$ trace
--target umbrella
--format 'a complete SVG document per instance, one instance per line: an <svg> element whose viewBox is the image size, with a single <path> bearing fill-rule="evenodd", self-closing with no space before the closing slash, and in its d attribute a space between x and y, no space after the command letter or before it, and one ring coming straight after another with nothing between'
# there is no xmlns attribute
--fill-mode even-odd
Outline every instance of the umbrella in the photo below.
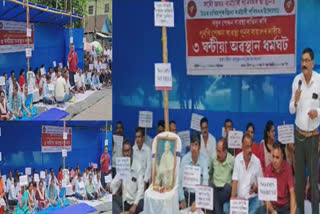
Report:
<svg viewBox="0 0 320 214"><path fill-rule="evenodd" d="M97 54L98 55L102 53L103 49L100 43L96 41L92 42L91 45L95 47L95 50Z"/></svg>

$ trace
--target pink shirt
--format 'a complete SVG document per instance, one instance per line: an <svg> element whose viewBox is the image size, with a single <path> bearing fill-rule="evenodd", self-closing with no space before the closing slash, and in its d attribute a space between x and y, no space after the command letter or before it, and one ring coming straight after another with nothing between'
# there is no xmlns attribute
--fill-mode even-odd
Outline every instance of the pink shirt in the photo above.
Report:
<svg viewBox="0 0 320 214"><path fill-rule="evenodd" d="M72 58L72 52L70 51L68 55L69 69L71 72L76 72L76 69L78 61L78 57L76 52L74 50L74 54Z"/></svg>

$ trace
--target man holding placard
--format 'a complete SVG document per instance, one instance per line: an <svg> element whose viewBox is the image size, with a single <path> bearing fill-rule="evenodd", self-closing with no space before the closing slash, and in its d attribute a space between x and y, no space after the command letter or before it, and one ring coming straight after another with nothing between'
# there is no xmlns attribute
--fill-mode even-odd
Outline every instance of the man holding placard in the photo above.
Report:
<svg viewBox="0 0 320 214"><path fill-rule="evenodd" d="M209 133L208 128L208 119L204 117L205 118L202 118L200 122L201 134L201 141L200 152L206 156L208 161L208 165L212 163L212 156L216 154L216 140L214 136Z"/></svg>
<svg viewBox="0 0 320 214"><path fill-rule="evenodd" d="M179 198L180 208L183 209L187 208L188 204L188 197L190 200L191 207L191 211L196 209L195 204L195 190L190 188L184 188L183 185L183 175L185 166L195 166L200 167L201 171L200 172L200 179L201 177L200 184L203 185L208 185L209 176L208 173L208 164L207 159L200 151L201 144L200 143L200 139L198 134L194 134L191 138L190 152L187 153L183 158L181 162L180 168L179 185ZM190 193L190 198L189 196Z"/></svg>
<svg viewBox="0 0 320 214"><path fill-rule="evenodd" d="M274 213L283 214L296 214L296 200L294 188L294 182L291 167L284 158L285 156L285 150L278 141L273 144L272 157L272 162L267 167L265 171L265 177L272 178L276 178L277 182L277 201L273 202L266 201L266 208L264 207L260 208L258 213L265 213L267 208L268 212L274 214Z"/></svg>
<svg viewBox="0 0 320 214"><path fill-rule="evenodd" d="M236 158L235 157L235 162L234 169L232 177L232 187L231 200L236 198L245 199L249 201L249 214L254 214L259 207L260 207L261 203L258 199L257 195L258 189L258 177L263 177L262 169L261 166L260 161L252 152L252 147L253 141L250 135L245 134L242 139L242 152L238 154Z"/></svg>
<svg viewBox="0 0 320 214"><path fill-rule="evenodd" d="M44 83L43 90L43 97L42 99L43 103L48 104L50 105L55 103L54 94L54 84L51 83L51 76L48 74L46 77L46 82Z"/></svg>
<svg viewBox="0 0 320 214"><path fill-rule="evenodd" d="M314 53L312 49L307 48L303 50L301 62L302 72L296 76L292 84L292 94L289 106L289 110L291 114L296 114L295 125L296 125L295 140L295 160L296 164L295 183L295 188L297 199L297 204L300 212L304 214L305 185L306 181L305 170L307 165L310 178L310 183L312 199L312 214L318 214L319 210L319 191L317 181L318 183L318 171L317 173L319 156L318 149L318 138L319 134L318 130L320 121L319 119L320 111L320 101L319 97L320 85L320 75L315 71L313 71L314 63Z"/></svg>
<svg viewBox="0 0 320 214"><path fill-rule="evenodd" d="M234 164L234 157L228 152L227 147L227 143L224 138L223 138L218 141L217 146L217 150L216 155L213 156L212 161L211 167L209 175L210 175L210 181L214 180L213 181L214 191L214 206L215 214L223 214L223 204L229 200L231 195L231 180Z"/></svg>
<svg viewBox="0 0 320 214"><path fill-rule="evenodd" d="M123 157L129 157L131 166L131 179L125 180L120 178L118 173L111 183L112 195L113 193L112 205L113 213L120 213L123 211L127 211L134 214L140 213L143 209L143 204L144 186L143 177L141 171L141 167L140 163L133 158L132 153L131 143L126 139L123 144ZM119 193L122 186L122 198Z"/></svg>

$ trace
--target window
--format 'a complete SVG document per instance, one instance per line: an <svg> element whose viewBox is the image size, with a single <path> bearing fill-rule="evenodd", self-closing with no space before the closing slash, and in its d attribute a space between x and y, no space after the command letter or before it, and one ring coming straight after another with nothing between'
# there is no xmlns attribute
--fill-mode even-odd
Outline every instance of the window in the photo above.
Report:
<svg viewBox="0 0 320 214"><path fill-rule="evenodd" d="M105 13L109 13L109 4L105 4Z"/></svg>
<svg viewBox="0 0 320 214"><path fill-rule="evenodd" d="M89 15L93 15L93 6L89 6L88 9L88 13Z"/></svg>

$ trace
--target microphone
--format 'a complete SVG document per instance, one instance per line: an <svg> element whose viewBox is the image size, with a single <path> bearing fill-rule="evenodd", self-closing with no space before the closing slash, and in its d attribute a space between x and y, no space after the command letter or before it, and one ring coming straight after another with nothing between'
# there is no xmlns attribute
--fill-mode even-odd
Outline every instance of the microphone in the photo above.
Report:
<svg viewBox="0 0 320 214"><path fill-rule="evenodd" d="M301 90L302 80L299 80L298 85L298 90Z"/></svg>

